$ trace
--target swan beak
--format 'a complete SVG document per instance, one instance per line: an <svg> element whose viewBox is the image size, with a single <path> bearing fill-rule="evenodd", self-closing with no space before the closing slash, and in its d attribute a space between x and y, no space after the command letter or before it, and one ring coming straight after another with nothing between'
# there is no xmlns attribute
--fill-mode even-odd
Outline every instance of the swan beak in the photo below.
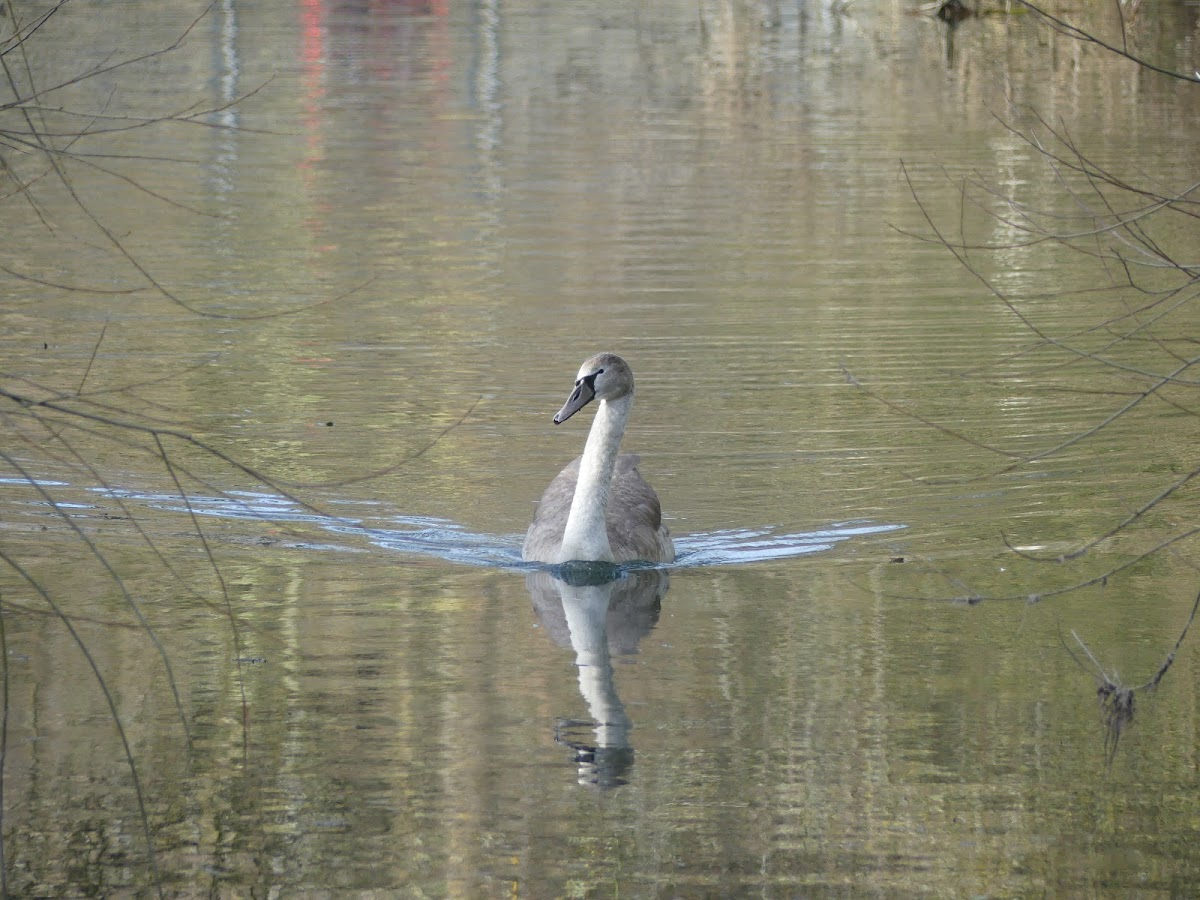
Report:
<svg viewBox="0 0 1200 900"><path fill-rule="evenodd" d="M578 383L562 408L553 418L554 424L561 424L594 399L595 395L592 379L584 378Z"/></svg>

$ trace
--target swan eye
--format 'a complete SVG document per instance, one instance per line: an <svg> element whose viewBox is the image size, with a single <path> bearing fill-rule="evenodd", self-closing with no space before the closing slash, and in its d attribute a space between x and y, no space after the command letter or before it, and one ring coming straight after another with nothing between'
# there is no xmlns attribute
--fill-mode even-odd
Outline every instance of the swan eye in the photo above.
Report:
<svg viewBox="0 0 1200 900"><path fill-rule="evenodd" d="M605 369L603 368L599 368L601 369L598 369L596 373L595 373L597 376L604 373Z"/></svg>

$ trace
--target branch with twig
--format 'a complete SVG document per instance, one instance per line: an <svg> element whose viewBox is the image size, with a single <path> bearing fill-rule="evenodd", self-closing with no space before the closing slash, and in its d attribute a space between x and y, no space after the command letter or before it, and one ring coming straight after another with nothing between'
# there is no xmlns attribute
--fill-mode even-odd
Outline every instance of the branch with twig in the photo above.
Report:
<svg viewBox="0 0 1200 900"><path fill-rule="evenodd" d="M112 615L89 615L69 590L58 588L54 569L14 530L0 539L0 826L0 896L27 891L11 877L12 846L22 837L3 817L12 804L10 738L10 647L14 617L42 616L61 627L86 664L116 732L136 803L134 844L144 843L145 892L165 893L156 845L163 824L155 820L153 784L137 754L138 739L107 661L87 637L83 624L137 635L155 649L151 661L154 680L169 695L185 747L190 746L194 713L186 706L186 676L181 687L153 611L126 562L72 506L65 487L45 477L56 466L74 472L111 506L122 535L134 535L154 578L219 615L228 631L235 671L231 706L240 702L240 740L243 756L249 752L250 701L245 682L243 647L255 632L223 570L212 527L203 523L199 497L235 500L230 482L252 481L317 516L339 521L302 494L313 485L282 481L189 432L168 407L142 396L146 390L210 364L212 357L156 377L132 377L117 385L99 383L105 352L117 326L102 316L104 325L77 369L48 385L10 359L0 374L0 460L10 479L30 491L30 502L74 545L83 548L90 590L114 595L122 605ZM138 180L146 164L195 165L194 160L133 152L108 152L116 137L157 129L217 129L268 135L232 122L225 114L271 82L216 102L179 103L161 116L116 110L120 80L99 90L94 110L76 101L71 91L101 79L122 79L182 48L214 6L206 7L161 48L144 52L112 51L64 76L46 77L28 43L44 38L71 6L64 0L30 18L13 0L0 2L0 204L54 241L73 226L83 225L94 251L105 256L126 283L92 283L92 273L70 268L75 239L63 240L61 275L41 275L11 248L0 248L0 277L27 290L36 285L49 296L103 301L140 291L155 292L189 314L225 319L264 320L338 303L371 283L370 278L338 295L284 310L230 314L208 309L179 294L90 198L89 179L198 215L211 214ZM122 461L140 454L149 472L159 471L187 518L206 577L189 577L186 560L178 559L103 461L114 451ZM341 483L388 474L430 451L471 416L478 402L390 466Z"/></svg>
<svg viewBox="0 0 1200 900"><path fill-rule="evenodd" d="M1124 15L1118 4L1118 15L1121 26L1121 47L1100 38L1088 31L1048 12L1041 7L1027 0L1014 0L1021 6L1036 14L1054 30L1080 42L1094 45L1105 51L1128 60L1139 67L1167 77L1194 83L1200 83L1200 70L1189 73L1179 72L1156 64L1129 51Z"/></svg>
<svg viewBox="0 0 1200 900"><path fill-rule="evenodd" d="M1142 174L1132 178L1089 157L1063 122L1054 123L1030 110L1017 110L1001 124L1034 152L1064 202L1051 208L1034 205L975 171L957 179L958 226L943 226L902 162L899 173L925 226L923 230L896 229L914 238L941 246L1029 338L1022 346L953 374L960 379L984 380L1001 388L1013 377L1024 391L1067 391L1097 401L1091 422L1040 447L1009 447L884 394L844 367L846 382L894 413L1001 460L981 473L955 478L910 476L920 483L974 482L1004 476L1097 444L1116 427L1139 427L1161 408L1177 416L1200 417L1200 359L1194 327L1200 285L1200 180L1172 187ZM974 604L985 601L1041 602L1106 585L1141 569L1147 561L1168 552L1191 560L1200 528L1192 524L1199 467L1185 459L1177 471L1110 524L1059 553L1041 554L1023 549L1007 532L1000 535L1004 548L1019 560L1068 568L1048 579L1049 569L1033 571L1034 590L1002 593L975 590L958 575L930 562L931 570L954 586L956 601ZM1105 721L1105 755L1111 763L1124 730L1133 720L1136 694L1155 689L1170 670L1200 608L1199 595L1172 648L1152 678L1134 687L1125 684L1104 666L1076 632L1074 658L1096 678ZM1014 293L986 268L989 254L1043 251L1074 253L1091 262L1096 279L1080 285L1057 285L1036 295ZM1047 300L1073 297L1097 312L1090 322L1065 328L1043 313ZM1130 536L1134 551L1098 567L1089 561L1122 536ZM967 210L991 223L1003 239L980 241L969 237ZM1081 31L1047 15L1056 28L1084 40ZM1144 65L1127 51L1087 36L1088 40Z"/></svg>

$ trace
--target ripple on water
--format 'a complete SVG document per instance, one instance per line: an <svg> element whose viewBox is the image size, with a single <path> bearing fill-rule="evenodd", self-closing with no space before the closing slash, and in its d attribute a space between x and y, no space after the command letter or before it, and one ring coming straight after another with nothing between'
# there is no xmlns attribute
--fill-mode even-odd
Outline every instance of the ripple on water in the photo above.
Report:
<svg viewBox="0 0 1200 900"><path fill-rule="evenodd" d="M380 503L347 501L338 503L349 514L333 515L280 494L262 491L230 491L218 496L188 496L186 501L178 494L98 487L88 488L87 492L120 500L124 505L141 504L152 509L184 515L279 524L311 525L340 538L363 538L378 547L395 552L425 555L465 565L529 568L520 558L521 535L476 533L453 521L436 517L381 514ZM851 520L831 524L809 531L784 533L770 526L676 535L677 559L673 567L727 566L790 558L827 551L844 541L896 531L906 526L865 520ZM317 545L308 540L301 545L322 550L353 552L361 549L350 541L339 541ZM87 509L87 505L55 501L54 506L60 512L75 507ZM23 483L18 480L5 480L1 485Z"/></svg>

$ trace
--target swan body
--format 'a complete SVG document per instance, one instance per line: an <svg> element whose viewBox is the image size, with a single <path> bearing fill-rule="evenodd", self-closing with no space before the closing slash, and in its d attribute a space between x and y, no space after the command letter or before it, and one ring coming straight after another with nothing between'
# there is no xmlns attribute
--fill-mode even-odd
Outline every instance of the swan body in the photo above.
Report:
<svg viewBox="0 0 1200 900"><path fill-rule="evenodd" d="M600 353L586 360L579 370L573 391L553 421L559 425L594 399L600 402L582 455L562 469L545 490L523 544L522 555L525 560L552 563L573 561L626 562L634 561L673 562L675 551L666 525L662 522L660 502L654 490L637 471L638 455L618 453L633 401L634 389L632 373L627 363L614 353Z"/></svg>

